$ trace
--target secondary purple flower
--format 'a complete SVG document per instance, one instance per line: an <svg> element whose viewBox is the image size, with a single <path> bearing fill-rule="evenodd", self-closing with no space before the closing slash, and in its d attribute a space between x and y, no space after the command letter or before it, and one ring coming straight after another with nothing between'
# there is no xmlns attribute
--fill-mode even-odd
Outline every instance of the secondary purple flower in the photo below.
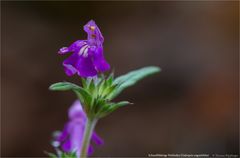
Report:
<svg viewBox="0 0 240 158"><path fill-rule="evenodd" d="M91 20L84 26L84 30L88 35L87 40L79 40L75 42L68 47L64 47L60 49L58 53L60 54L64 54L69 52L73 52L73 54L64 61L63 64L65 72L68 76L73 76L76 72L79 76L84 77L91 77L97 75L98 72L102 72L106 71L110 69L110 66L105 59L103 53L103 45L104 39L98 27L93 20Z"/></svg>
<svg viewBox="0 0 240 158"><path fill-rule="evenodd" d="M65 152L76 152L77 156L80 157L82 145L82 143L84 135L84 131L87 119L87 117L81 106L80 102L77 99L70 108L68 113L69 119L69 120L66 124L62 132L59 133L55 138L54 143L61 147L61 149ZM91 139L91 141L95 142L97 145L101 145L103 144L103 140L95 133L97 132L93 132ZM88 151L88 153L89 155L93 153L93 146L90 144Z"/></svg>

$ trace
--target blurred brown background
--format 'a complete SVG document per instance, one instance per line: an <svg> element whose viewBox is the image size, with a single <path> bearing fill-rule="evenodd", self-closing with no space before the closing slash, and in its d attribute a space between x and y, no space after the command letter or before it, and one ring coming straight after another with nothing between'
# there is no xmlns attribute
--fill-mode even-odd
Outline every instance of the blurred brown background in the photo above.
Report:
<svg viewBox="0 0 240 158"><path fill-rule="evenodd" d="M100 28L105 38L104 48L106 57L118 76L133 69L149 65L156 65L162 67L162 72L146 79L137 85L125 91L117 100L130 100L134 105L122 108L99 122L96 128L97 132L105 139L105 146L96 149L94 156L146 156L151 153L165 154L170 153L198 153L239 154L239 148L238 80L239 22L239 2L188 2L1 2L2 23L1 84L1 144L2 156L45 156L43 150L54 151L50 145L51 133L62 128L67 119L67 110L76 97L72 92L52 92L48 90L48 86L55 82L67 80L72 82L79 83L79 76L68 78L64 73L61 63L68 56L58 56L57 52L59 48L66 46L79 39L85 39L86 35L82 28L90 19L94 19Z"/></svg>

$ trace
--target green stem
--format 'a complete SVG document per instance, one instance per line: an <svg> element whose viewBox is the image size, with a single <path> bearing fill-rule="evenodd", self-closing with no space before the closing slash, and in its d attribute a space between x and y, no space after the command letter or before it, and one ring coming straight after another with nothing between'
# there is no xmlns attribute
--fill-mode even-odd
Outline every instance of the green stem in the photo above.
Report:
<svg viewBox="0 0 240 158"><path fill-rule="evenodd" d="M87 121L86 126L84 133L84 137L82 147L81 154L81 158L86 158L87 156L88 149L90 142L91 137L95 126L97 122L97 119L90 119L90 117Z"/></svg>

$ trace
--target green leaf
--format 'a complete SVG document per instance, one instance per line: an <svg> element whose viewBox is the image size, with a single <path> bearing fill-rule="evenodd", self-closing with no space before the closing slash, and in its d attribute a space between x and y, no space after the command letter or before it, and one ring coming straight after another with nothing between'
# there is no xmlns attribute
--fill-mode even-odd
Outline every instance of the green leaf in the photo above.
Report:
<svg viewBox="0 0 240 158"><path fill-rule="evenodd" d="M116 103L113 105L112 106L110 109L112 110L116 110L118 108L132 103L128 102L129 101L122 101L117 103Z"/></svg>
<svg viewBox="0 0 240 158"><path fill-rule="evenodd" d="M81 88L77 85L69 82L57 82L59 83L55 83L50 86L49 89L55 91L62 91L71 90L77 89Z"/></svg>
<svg viewBox="0 0 240 158"><path fill-rule="evenodd" d="M89 95L89 92L83 88L75 84L68 82L60 82L58 83L52 84L49 88L50 90L59 91L73 90L76 94L85 107L87 108L89 107L86 107L91 105L92 97L90 93Z"/></svg>
<svg viewBox="0 0 240 158"><path fill-rule="evenodd" d="M126 101L120 101L122 102L115 103L111 103L107 104L103 107L102 108L97 115L101 118L106 116L107 115L111 113L120 107L122 107L126 105L131 104L130 102Z"/></svg>
<svg viewBox="0 0 240 158"><path fill-rule="evenodd" d="M113 83L115 84L119 84L120 85L111 96L111 100L112 99L122 92L122 91L128 87L132 86L138 82L140 80L146 77L157 73L160 72L160 68L155 66L149 66L136 70L132 71L124 75L120 76L115 79Z"/></svg>

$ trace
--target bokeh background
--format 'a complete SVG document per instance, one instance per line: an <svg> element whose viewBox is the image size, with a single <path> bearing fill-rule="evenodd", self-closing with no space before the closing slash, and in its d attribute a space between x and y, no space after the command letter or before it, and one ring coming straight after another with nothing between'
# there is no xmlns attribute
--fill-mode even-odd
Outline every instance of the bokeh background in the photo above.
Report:
<svg viewBox="0 0 240 158"><path fill-rule="evenodd" d="M66 46L79 39L86 39L86 34L81 27L91 19L94 19L100 28L105 38L104 48L106 57L117 75L123 74L134 69L150 65L156 65L162 67L162 72L146 79L137 85L126 90L117 100L130 100L134 105L122 108L102 120L97 124L96 131L105 141L105 145L97 148L93 156L147 156L151 154L183 153L188 154L239 154L239 110L238 106L239 14L239 1L225 2L210 1L194 2L166 2L162 1L156 2L6 2L1 2L1 46L1 156L45 156L44 151L54 151L50 144L52 131L62 129L67 119L67 110L76 97L72 92L50 92L47 87L54 82L63 81L80 82L78 76L68 78L64 73L61 63L67 56L58 56L57 52L59 48Z"/></svg>

